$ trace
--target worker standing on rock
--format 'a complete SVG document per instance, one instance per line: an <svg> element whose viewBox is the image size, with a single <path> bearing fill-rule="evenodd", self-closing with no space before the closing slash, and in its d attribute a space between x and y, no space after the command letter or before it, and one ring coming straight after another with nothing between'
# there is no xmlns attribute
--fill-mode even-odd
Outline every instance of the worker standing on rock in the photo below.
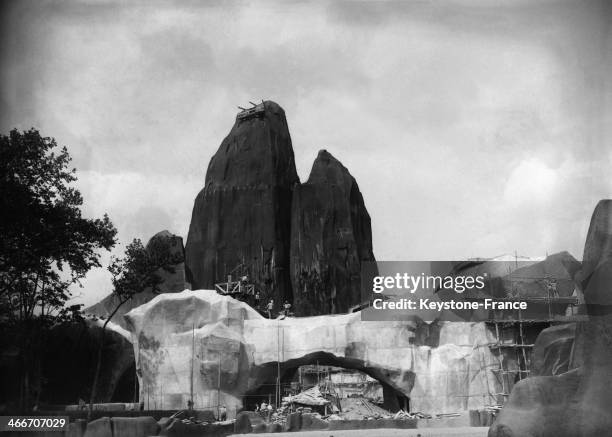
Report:
<svg viewBox="0 0 612 437"><path fill-rule="evenodd" d="M274 303L272 299L271 298L267 306L268 318L272 319L272 312L274 307Z"/></svg>
<svg viewBox="0 0 612 437"><path fill-rule="evenodd" d="M284 312L285 316L289 316L291 305L287 300L285 300L284 305Z"/></svg>

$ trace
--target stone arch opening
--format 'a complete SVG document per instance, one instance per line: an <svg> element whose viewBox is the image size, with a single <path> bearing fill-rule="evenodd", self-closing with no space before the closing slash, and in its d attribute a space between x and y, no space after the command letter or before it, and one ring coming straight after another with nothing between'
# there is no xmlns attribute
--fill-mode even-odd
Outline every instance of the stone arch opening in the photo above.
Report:
<svg viewBox="0 0 612 437"><path fill-rule="evenodd" d="M244 408L252 409L256 403L275 401L277 394L277 377L280 376L281 397L284 396L284 389L291 386L300 367L316 365L321 366L328 366L360 372L374 379L381 385L383 394L383 407L391 412L395 412L402 408L409 412L410 404L410 398L406 391L391 384L396 374L400 374L400 370L395 371L389 369L369 367L361 360L339 357L327 352L316 352L304 356L298 359L294 359L279 363L275 362L265 363L254 370L258 385L247 391L243 400ZM412 387L414 383L414 374L403 371L404 387Z"/></svg>

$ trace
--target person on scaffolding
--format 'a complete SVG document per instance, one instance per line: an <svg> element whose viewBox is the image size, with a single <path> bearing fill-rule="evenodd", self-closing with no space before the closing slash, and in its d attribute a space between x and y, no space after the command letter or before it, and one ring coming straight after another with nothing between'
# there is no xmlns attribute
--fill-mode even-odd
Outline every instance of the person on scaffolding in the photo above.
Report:
<svg viewBox="0 0 612 437"><path fill-rule="evenodd" d="M274 306L274 302L271 298L267 305L267 311L269 320L270 319L272 318L272 313Z"/></svg>

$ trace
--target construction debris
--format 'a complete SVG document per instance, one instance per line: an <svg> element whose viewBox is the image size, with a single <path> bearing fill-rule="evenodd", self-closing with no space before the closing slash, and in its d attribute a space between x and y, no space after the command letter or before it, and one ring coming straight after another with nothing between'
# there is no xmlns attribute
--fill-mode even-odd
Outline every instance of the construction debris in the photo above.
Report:
<svg viewBox="0 0 612 437"><path fill-rule="evenodd" d="M403 410L399 410L393 417L393 419L432 419L431 415L419 412L410 413Z"/></svg>
<svg viewBox="0 0 612 437"><path fill-rule="evenodd" d="M326 405L332 403L323 396L318 386L315 386L309 389L292 396L283 397L282 401L291 404L297 404L315 406L321 406Z"/></svg>

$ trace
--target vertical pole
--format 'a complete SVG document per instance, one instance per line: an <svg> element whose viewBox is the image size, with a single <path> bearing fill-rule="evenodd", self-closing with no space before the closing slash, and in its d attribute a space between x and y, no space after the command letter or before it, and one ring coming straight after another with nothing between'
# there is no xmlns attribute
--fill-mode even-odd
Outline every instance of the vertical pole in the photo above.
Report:
<svg viewBox="0 0 612 437"><path fill-rule="evenodd" d="M194 360L195 338L195 322L193 322L192 325L192 349L191 353L190 374L190 401L191 409L194 409L193 395L194 375Z"/></svg>
<svg viewBox="0 0 612 437"><path fill-rule="evenodd" d="M140 365L141 354L140 353L140 342L138 342L138 350L136 363L135 367L134 396L133 402L135 403L139 403L140 399L139 387L138 380L138 369Z"/></svg>
<svg viewBox="0 0 612 437"><path fill-rule="evenodd" d="M520 331L521 345L522 352L524 363L525 377L528 377L530 373L530 363L528 363L527 355L526 350L526 346L524 336L523 326L522 319L519 326ZM519 311L519 317L521 314L520 309Z"/></svg>
<svg viewBox="0 0 612 437"><path fill-rule="evenodd" d="M488 368L489 366L486 360L486 356L484 351L480 347L478 348L479 354L479 361L481 361L481 366L485 380L486 389L487 391L486 402L490 404L491 398L491 391L489 383L488 372ZM468 362L468 380L469 378L469 360ZM485 396L483 394L483 401L485 400ZM502 377L503 379L503 374ZM469 403L469 398L468 401Z"/></svg>
<svg viewBox="0 0 612 437"><path fill-rule="evenodd" d="M518 269L518 255L516 249L515 252L515 269Z"/></svg>
<svg viewBox="0 0 612 437"><path fill-rule="evenodd" d="M217 398L217 417L219 421L220 419L220 387L221 367L221 352L219 349L218 354L218 377Z"/></svg>
<svg viewBox="0 0 612 437"><path fill-rule="evenodd" d="M279 388L280 380L280 322L281 321L277 322L277 374L275 392L275 402L277 409L279 404L279 400L280 386Z"/></svg>
<svg viewBox="0 0 612 437"><path fill-rule="evenodd" d="M506 398L508 394L506 391L506 381L507 375L504 369L503 362L503 358L502 350L499 337L500 336L499 331L498 323L499 322L495 321L496 336L496 340L498 352L498 359L500 367L500 371L502 383L502 395L505 405Z"/></svg>

